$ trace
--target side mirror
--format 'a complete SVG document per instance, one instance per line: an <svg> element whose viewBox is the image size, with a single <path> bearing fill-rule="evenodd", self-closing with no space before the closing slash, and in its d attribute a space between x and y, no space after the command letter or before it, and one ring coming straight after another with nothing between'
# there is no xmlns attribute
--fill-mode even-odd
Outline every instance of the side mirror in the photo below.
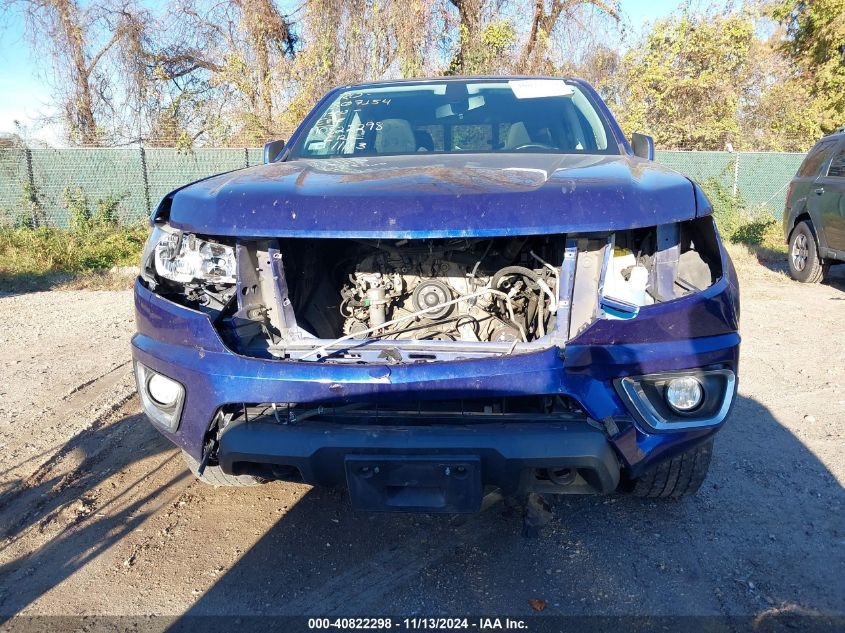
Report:
<svg viewBox="0 0 845 633"><path fill-rule="evenodd" d="M651 161L654 161L654 142L653 137L638 133L634 133L632 136L632 147L634 155Z"/></svg>
<svg viewBox="0 0 845 633"><path fill-rule="evenodd" d="M279 157L285 146L285 140L275 140L265 144L263 152L263 161L265 164L275 162Z"/></svg>

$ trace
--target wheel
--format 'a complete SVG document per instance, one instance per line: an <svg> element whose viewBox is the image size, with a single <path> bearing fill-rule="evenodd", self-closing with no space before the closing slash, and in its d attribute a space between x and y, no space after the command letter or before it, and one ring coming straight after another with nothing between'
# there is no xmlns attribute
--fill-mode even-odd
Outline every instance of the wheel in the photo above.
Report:
<svg viewBox="0 0 845 633"><path fill-rule="evenodd" d="M822 281L830 266L819 258L816 240L810 224L804 220L794 228L789 241L789 271L794 280L804 283L818 283Z"/></svg>
<svg viewBox="0 0 845 633"><path fill-rule="evenodd" d="M680 498L690 496L696 493L705 479L709 468L712 452L713 440L708 442L696 448L671 459L632 481L629 491L634 496L646 498Z"/></svg>
<svg viewBox="0 0 845 633"><path fill-rule="evenodd" d="M267 482L266 480L250 475L231 475L224 473L219 466L206 466L202 475L198 475L199 462L186 452L182 451L183 458L187 466L194 476L200 481L206 484L216 486L235 486L240 487L260 485Z"/></svg>

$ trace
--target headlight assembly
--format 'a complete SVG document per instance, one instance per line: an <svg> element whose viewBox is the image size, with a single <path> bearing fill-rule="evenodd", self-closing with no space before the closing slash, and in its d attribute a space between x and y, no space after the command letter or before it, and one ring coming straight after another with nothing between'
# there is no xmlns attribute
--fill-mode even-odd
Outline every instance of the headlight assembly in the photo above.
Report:
<svg viewBox="0 0 845 633"><path fill-rule="evenodd" d="M154 260L156 273L162 277L177 282L186 283L196 280L218 283L236 283L236 265L234 249L225 245L201 239L193 234L186 234L179 231L165 232L165 234L155 246Z"/></svg>
<svg viewBox="0 0 845 633"><path fill-rule="evenodd" d="M185 284L197 281L218 284L235 284L237 267L234 248L220 243L200 238L193 234L180 231L164 225L156 225L153 229L144 251L142 266L142 275L148 278L153 271L158 277L179 283Z"/></svg>

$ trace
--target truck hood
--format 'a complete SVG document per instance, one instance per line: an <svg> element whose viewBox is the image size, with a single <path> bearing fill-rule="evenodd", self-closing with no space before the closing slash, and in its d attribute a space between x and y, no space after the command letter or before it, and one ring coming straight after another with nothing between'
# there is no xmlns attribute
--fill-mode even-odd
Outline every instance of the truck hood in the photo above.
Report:
<svg viewBox="0 0 845 633"><path fill-rule="evenodd" d="M170 225L183 230L211 235L262 237L434 238L439 237L475 237L619 230L680 221L696 217L696 200L692 183L680 174L653 162L627 156L524 154L426 155L296 160L257 166L208 178L171 193Z"/></svg>

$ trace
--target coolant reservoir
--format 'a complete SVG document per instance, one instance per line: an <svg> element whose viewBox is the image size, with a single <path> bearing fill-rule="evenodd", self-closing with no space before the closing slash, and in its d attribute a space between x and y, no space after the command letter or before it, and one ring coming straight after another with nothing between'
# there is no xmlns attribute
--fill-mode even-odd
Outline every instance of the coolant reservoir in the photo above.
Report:
<svg viewBox="0 0 845 633"><path fill-rule="evenodd" d="M648 283L649 273L647 268L641 265L635 265L631 270L627 283L631 296L631 302L640 306L652 304L654 300L646 291Z"/></svg>
<svg viewBox="0 0 845 633"><path fill-rule="evenodd" d="M648 285L649 273L647 268L637 263L635 255L626 249L615 249L613 255L608 263L608 267L605 274L603 290L604 296L618 299L637 306L649 305L655 302L646 290ZM608 313L606 318L621 318ZM628 278L622 273L629 269Z"/></svg>
<svg viewBox="0 0 845 633"><path fill-rule="evenodd" d="M610 259L605 275L604 282L604 295L631 302L627 280L623 276L622 271L636 265L636 259L634 255L626 249L615 249L613 255Z"/></svg>

